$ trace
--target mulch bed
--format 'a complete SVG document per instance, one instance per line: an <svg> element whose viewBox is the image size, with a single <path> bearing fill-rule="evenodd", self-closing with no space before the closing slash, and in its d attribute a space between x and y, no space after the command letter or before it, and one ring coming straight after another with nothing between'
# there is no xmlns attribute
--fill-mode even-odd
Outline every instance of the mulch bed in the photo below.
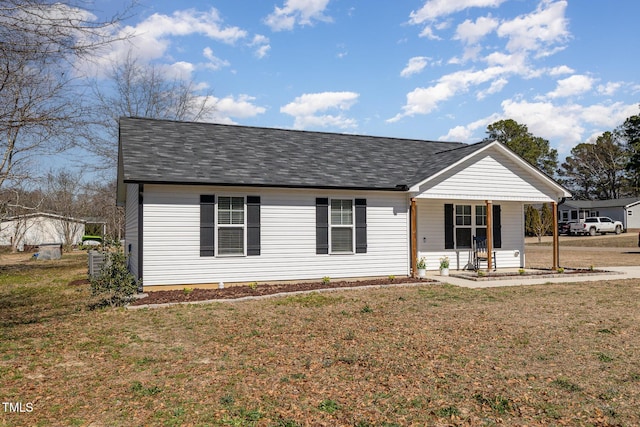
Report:
<svg viewBox="0 0 640 427"><path fill-rule="evenodd" d="M129 304L133 306L155 304L189 302L224 299L236 299L246 297L271 295L281 293L286 293L327 289L374 286L411 283L420 283L429 284L438 282L428 279L420 279L403 277L391 279L386 278L354 281L333 281L328 284L317 282L270 284L260 284L253 288L247 285L233 286L222 289L198 289L155 291L149 292L148 296L137 299Z"/></svg>

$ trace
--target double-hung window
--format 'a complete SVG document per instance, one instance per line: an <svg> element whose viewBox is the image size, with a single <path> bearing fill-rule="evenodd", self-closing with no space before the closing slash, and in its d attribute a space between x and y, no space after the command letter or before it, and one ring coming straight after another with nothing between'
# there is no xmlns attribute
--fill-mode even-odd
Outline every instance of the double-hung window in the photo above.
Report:
<svg viewBox="0 0 640 427"><path fill-rule="evenodd" d="M219 196L217 206L217 253L220 255L245 255L245 197Z"/></svg>
<svg viewBox="0 0 640 427"><path fill-rule="evenodd" d="M455 205L456 245L457 248L471 248L472 234L472 213L471 205Z"/></svg>
<svg viewBox="0 0 640 427"><path fill-rule="evenodd" d="M472 248L472 236L483 237L487 237L487 214L486 205L456 205L455 210L456 244L456 248Z"/></svg>
<svg viewBox="0 0 640 427"><path fill-rule="evenodd" d="M330 233L331 241L330 243L331 253L353 253L354 229L354 220L353 199L332 199L330 210Z"/></svg>

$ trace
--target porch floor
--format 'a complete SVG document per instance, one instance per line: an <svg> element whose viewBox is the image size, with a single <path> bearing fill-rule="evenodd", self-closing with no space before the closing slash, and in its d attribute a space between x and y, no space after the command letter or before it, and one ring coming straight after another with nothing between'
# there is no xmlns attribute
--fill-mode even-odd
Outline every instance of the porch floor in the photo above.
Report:
<svg viewBox="0 0 640 427"><path fill-rule="evenodd" d="M462 287L477 288L505 286L513 286L590 281L623 279L632 278L640 278L640 267L606 267L595 270L585 269L567 269L562 273L541 269L524 269L524 273L520 273L520 269L501 269L497 271L485 272L479 276L476 271L450 271L450 276L442 276L436 271L427 271L427 278L443 283L447 283Z"/></svg>

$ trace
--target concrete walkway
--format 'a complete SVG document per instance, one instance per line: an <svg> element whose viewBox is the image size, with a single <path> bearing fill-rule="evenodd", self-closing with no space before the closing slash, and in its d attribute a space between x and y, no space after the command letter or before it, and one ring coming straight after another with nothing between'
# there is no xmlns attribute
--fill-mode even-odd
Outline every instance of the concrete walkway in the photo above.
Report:
<svg viewBox="0 0 640 427"><path fill-rule="evenodd" d="M557 277L548 277L544 278L529 276L517 277L506 279L487 280L477 281L449 276L445 277L441 276L437 273L427 274L428 278L436 280L440 282L468 288L481 288L532 285L554 283L564 283L594 281L616 280L629 279L640 279L640 266L633 266L631 267L598 267L599 270L609 271L609 273L586 275L568 275Z"/></svg>

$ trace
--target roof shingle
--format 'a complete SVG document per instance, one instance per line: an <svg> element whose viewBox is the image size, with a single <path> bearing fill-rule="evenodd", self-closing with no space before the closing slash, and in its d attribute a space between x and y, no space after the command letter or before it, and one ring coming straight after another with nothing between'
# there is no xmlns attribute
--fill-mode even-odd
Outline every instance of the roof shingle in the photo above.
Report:
<svg viewBox="0 0 640 427"><path fill-rule="evenodd" d="M121 178L122 182L233 185L326 188L347 188L391 190L415 184L481 148L483 144L468 145L463 143L430 141L266 128L134 118L120 118Z"/></svg>

